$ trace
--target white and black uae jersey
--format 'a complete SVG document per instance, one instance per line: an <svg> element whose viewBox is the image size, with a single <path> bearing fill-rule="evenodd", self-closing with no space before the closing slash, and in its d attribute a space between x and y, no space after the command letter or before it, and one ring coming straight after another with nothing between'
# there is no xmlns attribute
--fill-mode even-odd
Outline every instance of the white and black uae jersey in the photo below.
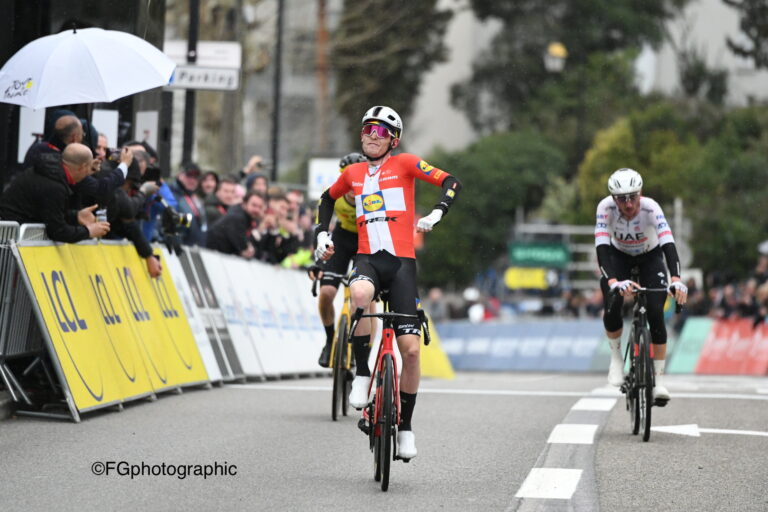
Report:
<svg viewBox="0 0 768 512"><path fill-rule="evenodd" d="M608 195L598 205L596 214L595 237L595 246L611 245L620 251L632 256L637 256L648 252L659 246L674 242L673 236L662 209L656 201L648 197L641 197L638 215L631 219L622 218L621 213L612 196Z"/></svg>

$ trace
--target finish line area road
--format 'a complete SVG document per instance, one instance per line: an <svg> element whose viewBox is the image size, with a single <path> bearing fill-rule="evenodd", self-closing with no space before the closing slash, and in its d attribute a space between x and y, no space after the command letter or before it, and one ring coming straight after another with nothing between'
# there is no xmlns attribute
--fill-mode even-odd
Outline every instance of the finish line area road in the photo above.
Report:
<svg viewBox="0 0 768 512"><path fill-rule="evenodd" d="M103 411L84 415L81 424L21 417L0 422L0 508L4 510L185 510L356 511L363 509L432 511L547 510L661 511L714 510L768 511L768 379L745 377L667 376L667 383L673 398L666 408L653 407L653 430L649 443L631 434L624 399L615 388L608 388L603 374L461 373L452 381L423 379L413 420L419 455L409 463L392 463L389 491L383 494L373 478L373 458L364 435L357 429L358 411L333 423L330 417L330 377L229 385L160 395L158 401L129 403L122 412Z"/></svg>

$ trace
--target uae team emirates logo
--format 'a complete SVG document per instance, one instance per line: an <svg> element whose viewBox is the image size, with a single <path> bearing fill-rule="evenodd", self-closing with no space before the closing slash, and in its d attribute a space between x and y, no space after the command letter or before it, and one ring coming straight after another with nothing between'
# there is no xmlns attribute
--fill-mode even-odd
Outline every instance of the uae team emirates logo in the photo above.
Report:
<svg viewBox="0 0 768 512"><path fill-rule="evenodd" d="M31 90L33 86L33 82L31 77L24 80L14 80L10 86L4 91L4 99L11 99L24 96Z"/></svg>

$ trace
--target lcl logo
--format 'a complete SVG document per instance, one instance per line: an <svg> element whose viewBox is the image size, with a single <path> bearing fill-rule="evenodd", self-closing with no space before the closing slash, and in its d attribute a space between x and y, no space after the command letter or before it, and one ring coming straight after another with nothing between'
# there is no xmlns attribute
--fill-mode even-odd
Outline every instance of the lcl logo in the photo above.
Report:
<svg viewBox="0 0 768 512"><path fill-rule="evenodd" d="M95 274L89 277L91 284L99 305L100 311L107 325L113 325L121 323L121 319L114 307L105 283L103 276L99 274Z"/></svg>
<svg viewBox="0 0 768 512"><path fill-rule="evenodd" d="M87 322L79 317L64 276L63 271L52 271L50 277L50 286L45 272L41 272L41 276L47 292L51 305L61 329L65 333L88 329ZM63 292L65 292L70 311L67 311L62 300Z"/></svg>
<svg viewBox="0 0 768 512"><path fill-rule="evenodd" d="M119 280L122 286L134 319L139 322L150 320L150 315L143 305L137 286L129 268L127 267L122 267L122 269L118 268L116 269Z"/></svg>
<svg viewBox="0 0 768 512"><path fill-rule="evenodd" d="M151 280L164 317L167 318L179 318L179 313L173 306L171 298L162 276Z"/></svg>

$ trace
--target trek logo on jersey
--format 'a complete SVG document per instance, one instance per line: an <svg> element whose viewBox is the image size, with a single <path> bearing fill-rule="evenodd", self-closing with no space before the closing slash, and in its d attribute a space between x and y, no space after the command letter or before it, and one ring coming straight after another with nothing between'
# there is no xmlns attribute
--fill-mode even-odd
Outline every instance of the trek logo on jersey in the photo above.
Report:
<svg viewBox="0 0 768 512"><path fill-rule="evenodd" d="M363 209L367 212L375 212L384 209L384 199L380 193L371 193L373 194L363 195L362 199L362 203Z"/></svg>
<svg viewBox="0 0 768 512"><path fill-rule="evenodd" d="M426 161L422 160L420 160L417 165L417 166L424 174L429 175L430 175L434 168L433 166L429 165Z"/></svg>

